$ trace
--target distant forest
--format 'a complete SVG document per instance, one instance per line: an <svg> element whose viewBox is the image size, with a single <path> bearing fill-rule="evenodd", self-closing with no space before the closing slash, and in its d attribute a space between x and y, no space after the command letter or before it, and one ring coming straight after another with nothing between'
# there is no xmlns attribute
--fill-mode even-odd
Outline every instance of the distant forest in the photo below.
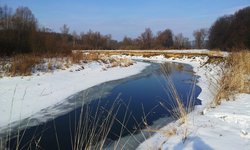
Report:
<svg viewBox="0 0 250 150"><path fill-rule="evenodd" d="M186 37L181 34L174 35L171 29L167 29L163 31L159 31L156 35L153 34L150 28L146 28L144 32L140 34L137 38L124 37L122 41L113 40L111 35L104 35L99 32L97 32L90 30L88 32L76 33L75 31L71 32L70 27L65 24L60 28L61 33L57 33L46 27L40 27L38 22L31 10L27 7L18 7L13 13L12 8L5 6L0 6L0 55L5 56L26 53L65 53L63 54L71 53L71 50L75 49L92 50L94 49L99 50L105 50L118 49L131 50L136 49L140 50L155 49L186 49L195 48L199 49L204 48L225 50L229 51L239 49L250 49L250 7L247 7L236 12L235 14L218 18L210 28L211 29L199 29L194 31L193 34L195 40L191 41Z"/></svg>

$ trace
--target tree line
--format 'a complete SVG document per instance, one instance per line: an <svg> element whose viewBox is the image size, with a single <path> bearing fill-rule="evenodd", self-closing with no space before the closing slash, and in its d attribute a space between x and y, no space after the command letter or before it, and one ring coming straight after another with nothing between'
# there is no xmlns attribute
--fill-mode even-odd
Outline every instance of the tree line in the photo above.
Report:
<svg viewBox="0 0 250 150"><path fill-rule="evenodd" d="M144 32L140 34L137 38L124 37L122 41L113 40L111 35L104 35L99 32L90 30L85 33L70 32L70 27L65 24L60 28L60 33L55 32L48 28L39 26L38 20L35 17L31 10L27 7L19 7L13 12L12 8L5 6L0 6L0 55L10 55L24 53L71 53L71 49L86 49L90 50L95 49L101 50L120 49L130 50L135 49L182 49L199 48L197 49L206 48L219 48L225 50L236 48L250 48L250 7L240 10L233 15L220 17L215 22L210 29L198 29L193 32L194 41L191 41L181 33L174 35L171 29L166 29L163 31L159 31L155 36L150 28L146 28Z"/></svg>
<svg viewBox="0 0 250 150"><path fill-rule="evenodd" d="M229 50L246 49L250 49L250 6L237 11L236 14L223 16L217 19L210 29L209 39L209 43L208 43L210 48L218 48L224 50Z"/></svg>

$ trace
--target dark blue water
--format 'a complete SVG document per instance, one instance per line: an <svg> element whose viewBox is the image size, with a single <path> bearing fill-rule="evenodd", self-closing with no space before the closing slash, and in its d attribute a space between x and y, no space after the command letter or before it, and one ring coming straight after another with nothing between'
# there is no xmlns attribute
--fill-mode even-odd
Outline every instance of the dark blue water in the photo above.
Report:
<svg viewBox="0 0 250 150"><path fill-rule="evenodd" d="M109 139L106 143L117 140L121 136L136 134L145 127L153 125L154 121L164 117L171 117L171 110L176 110L172 106L172 98L169 96L167 82L165 77L160 68L160 64L153 63L141 73L137 75L124 79L109 82L93 87L90 89L79 93L67 100L69 105L59 106L65 109L74 106L74 109L67 113L45 123L32 127L21 132L22 139L19 143L19 147L35 149L49 149L53 150L58 148L67 150L72 149L72 146L77 136L75 133L80 133L77 130L79 126L79 122L81 122L82 135L81 139L86 139L84 143L85 145L90 137L94 137L94 141L97 142L101 140L99 134L107 133L107 139ZM169 75L173 82L184 104L187 104L193 84L194 77L191 66L179 64L169 63L171 69ZM201 90L198 86L195 86L193 103L196 105L202 103L197 98ZM16 146L16 142L17 138L14 138L8 143L13 150ZM92 97L87 100L89 102L83 104L84 100L86 102L87 97ZM102 130L106 127L105 131Z"/></svg>

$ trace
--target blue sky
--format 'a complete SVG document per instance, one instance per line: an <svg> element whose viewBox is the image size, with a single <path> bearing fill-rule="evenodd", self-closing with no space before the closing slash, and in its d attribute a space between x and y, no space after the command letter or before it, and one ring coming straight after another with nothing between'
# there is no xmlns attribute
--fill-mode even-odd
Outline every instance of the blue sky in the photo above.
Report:
<svg viewBox="0 0 250 150"><path fill-rule="evenodd" d="M55 31L60 31L60 27L64 24L70 25L70 31L86 32L90 29L95 31L99 31L104 34L112 34L113 39L121 40L125 36L136 37L143 32L146 27L150 27L154 33L160 30L170 28L175 34L182 33L186 36L192 39L193 30L201 28L209 28L214 21L219 17L225 14L231 14L239 9L250 5L250 0L122 0L124 1L118 0L0 0L0 5L5 5L5 4L14 9L19 6L28 6L32 11L38 20L40 25L48 27Z"/></svg>

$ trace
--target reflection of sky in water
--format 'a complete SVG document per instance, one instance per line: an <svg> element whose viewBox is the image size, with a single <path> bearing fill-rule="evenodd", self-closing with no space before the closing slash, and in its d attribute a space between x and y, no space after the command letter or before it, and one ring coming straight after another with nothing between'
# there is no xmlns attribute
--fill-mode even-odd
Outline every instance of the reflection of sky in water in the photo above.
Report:
<svg viewBox="0 0 250 150"><path fill-rule="evenodd" d="M80 116L82 110L81 107L86 108L86 103L91 110L92 110L90 114L94 115L97 110L97 108L102 107L109 111L119 94L118 102L116 101L121 106L117 112L116 117L120 121L124 120L124 115L126 111L132 115L126 118L126 131L123 132L123 141L129 140L132 145L137 146L139 143L130 136L125 136L131 133L135 134L139 141L143 141L144 137L136 130L144 127L143 118L146 118L147 124L158 128L161 127L171 120L169 112L158 104L161 102L168 105L169 101L168 93L166 93L166 81L160 69L160 65L152 63L153 64L148 67L140 74L123 79L104 83L84 91L78 93L68 98L67 101L50 108L45 109L41 112L22 122L22 125L27 125L27 121L31 127L42 123L44 124L31 128L26 131L26 137L31 136L36 131L46 130L43 134L44 139L41 143L45 147L50 148L56 148L57 144L54 137L50 135L55 132L53 128L55 123L57 129L59 140L65 142L61 142L63 148L68 149L70 145L69 130L71 127L72 120L78 120L78 116ZM170 72L169 72L178 92L183 100L187 100L188 93L191 88L193 75L191 71L186 71L192 69L191 66L186 65L183 67L182 65L174 63L169 63ZM111 129L111 134L107 137L112 140L116 140L122 127L116 120ZM196 86L195 97L197 97L200 92L200 88ZM144 132L146 137L151 133ZM100 117L105 119L105 115ZM47 121L55 118L53 121Z"/></svg>

